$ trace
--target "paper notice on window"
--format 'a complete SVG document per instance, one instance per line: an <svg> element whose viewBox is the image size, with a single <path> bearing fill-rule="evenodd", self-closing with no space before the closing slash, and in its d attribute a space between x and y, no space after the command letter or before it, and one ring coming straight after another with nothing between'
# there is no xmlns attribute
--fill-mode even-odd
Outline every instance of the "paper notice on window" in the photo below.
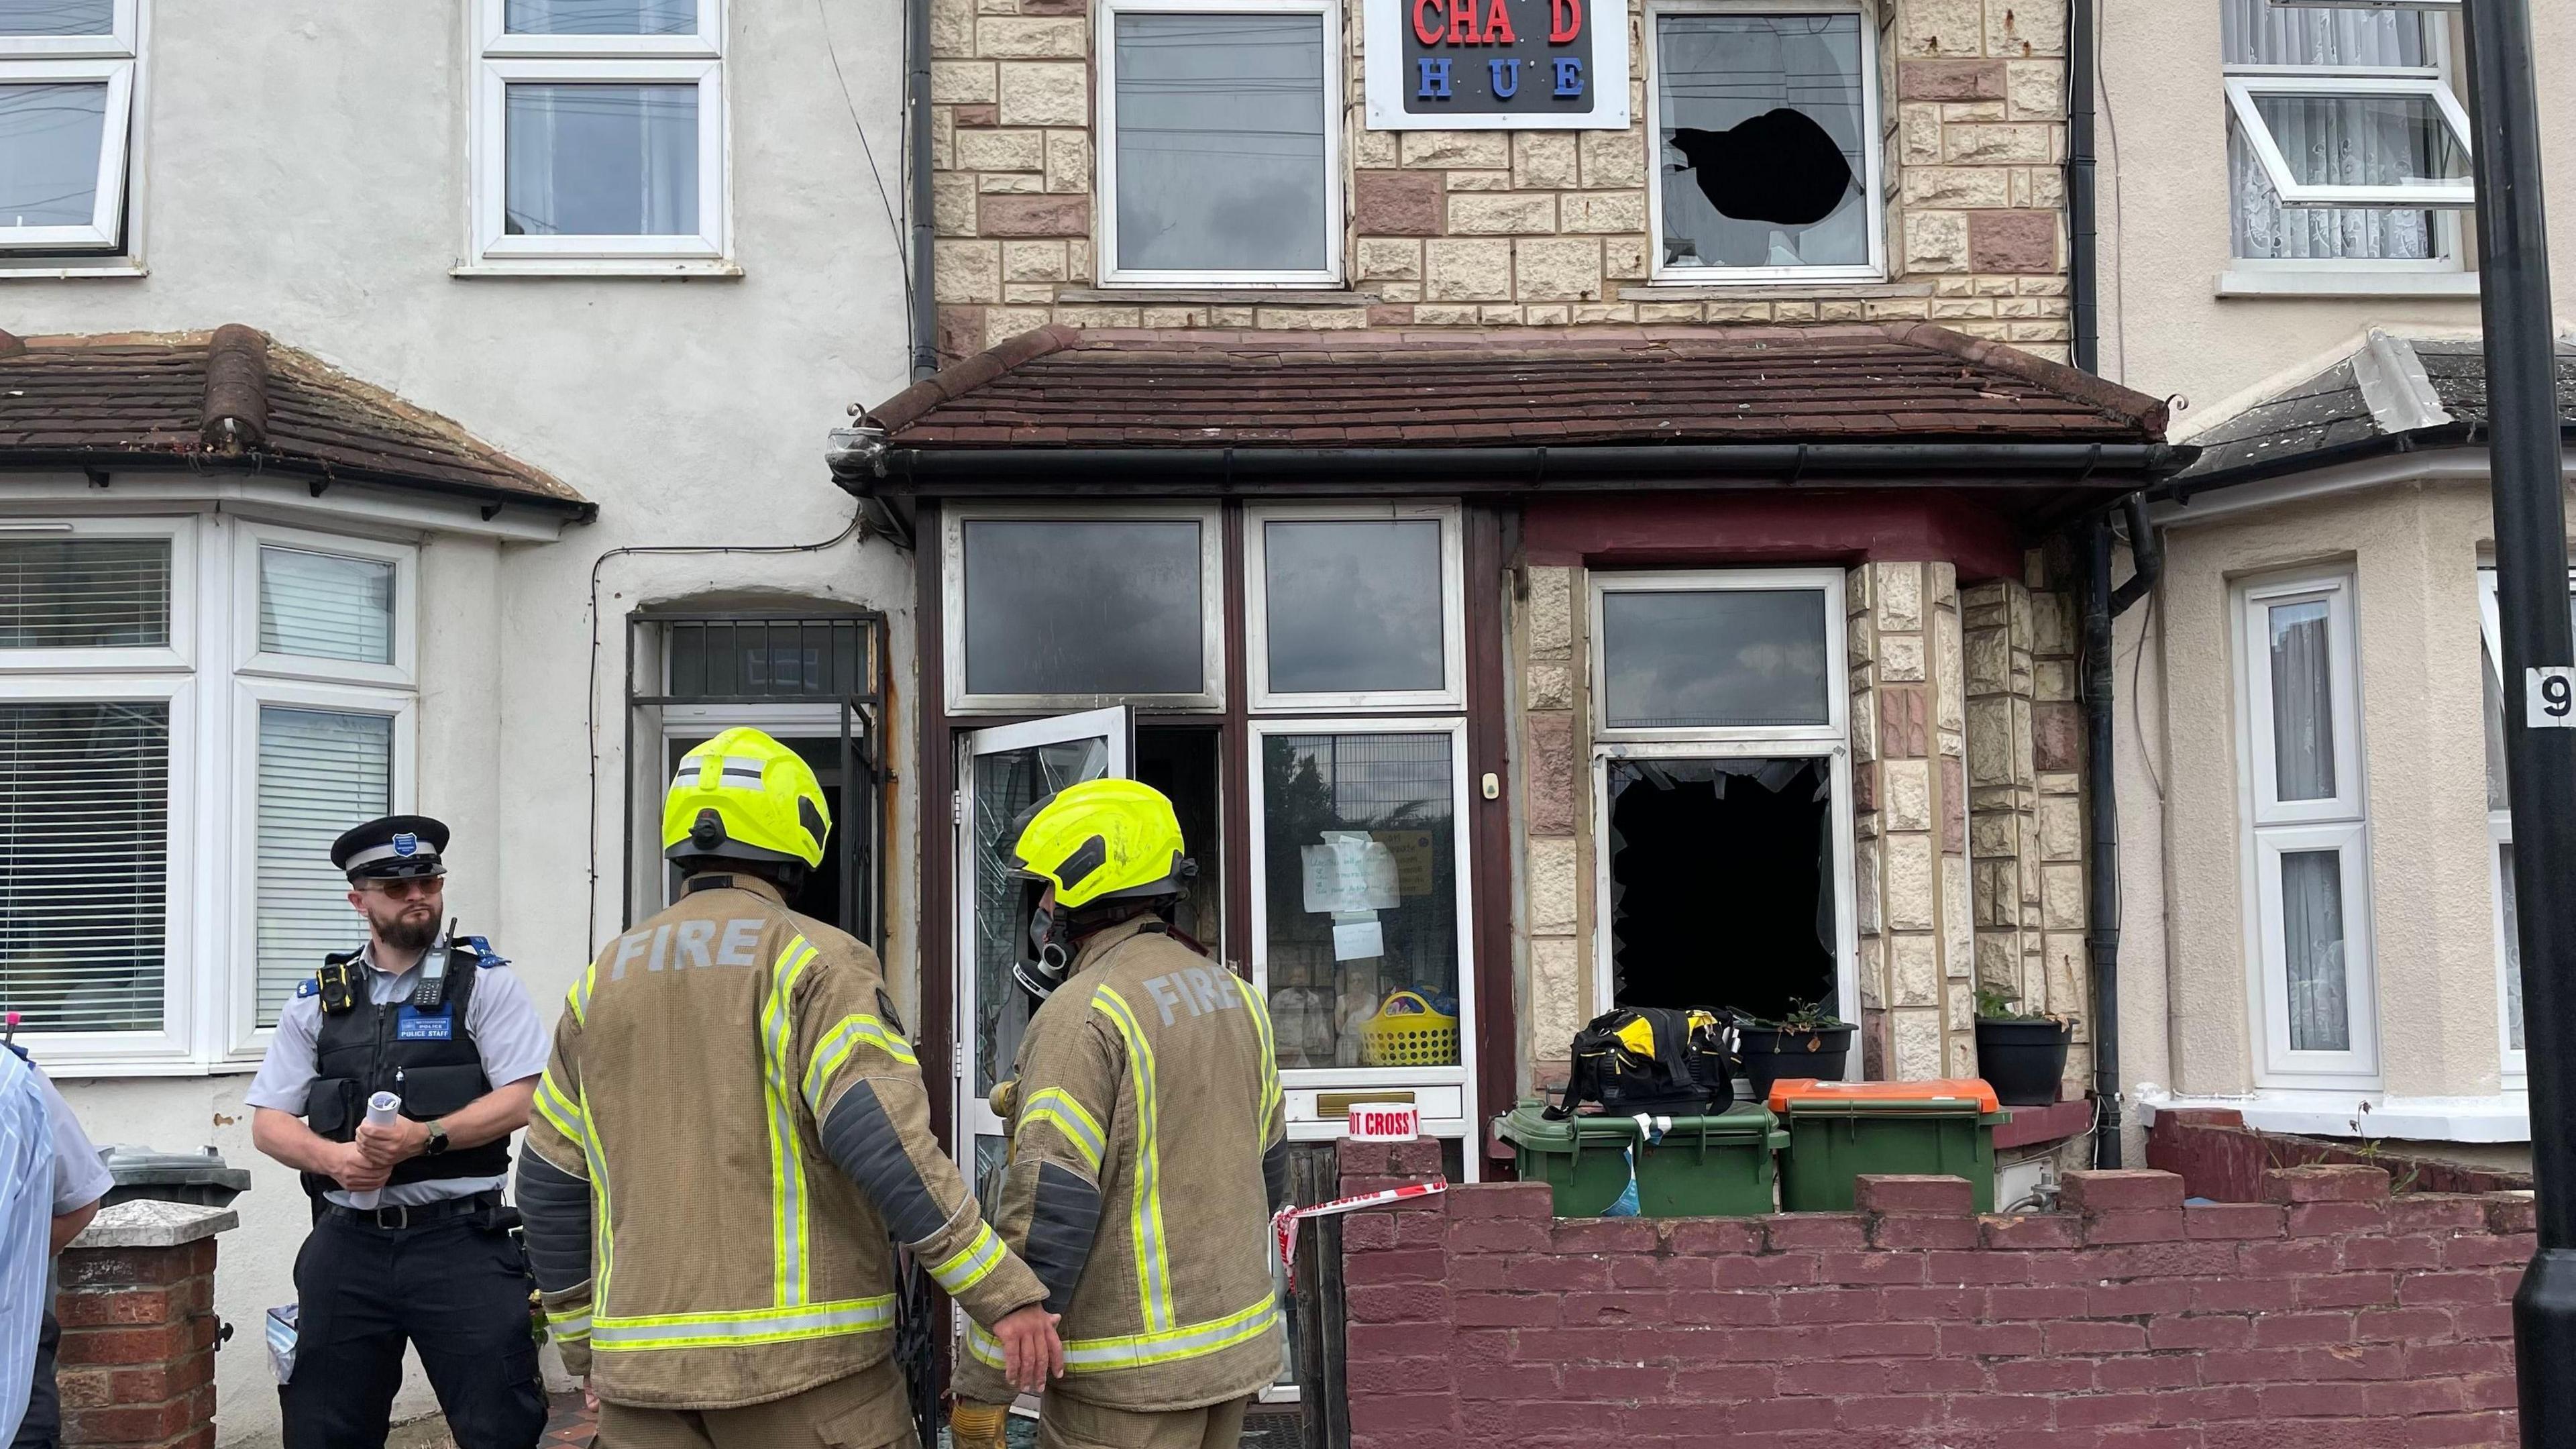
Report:
<svg viewBox="0 0 2576 1449"><path fill-rule="evenodd" d="M1365 832L1322 831L1322 843L1301 849L1303 907L1315 913L1374 912L1399 906L1399 867L1394 852Z"/></svg>
<svg viewBox="0 0 2576 1449"><path fill-rule="evenodd" d="M1398 893L1405 897L1427 896L1433 893L1436 854L1433 834L1426 830L1379 830L1371 832L1372 839L1391 853L1396 866Z"/></svg>
<svg viewBox="0 0 2576 1449"><path fill-rule="evenodd" d="M1334 954L1337 961L1373 959L1384 955L1383 934L1381 922L1375 910L1355 912L1335 912L1333 925Z"/></svg>

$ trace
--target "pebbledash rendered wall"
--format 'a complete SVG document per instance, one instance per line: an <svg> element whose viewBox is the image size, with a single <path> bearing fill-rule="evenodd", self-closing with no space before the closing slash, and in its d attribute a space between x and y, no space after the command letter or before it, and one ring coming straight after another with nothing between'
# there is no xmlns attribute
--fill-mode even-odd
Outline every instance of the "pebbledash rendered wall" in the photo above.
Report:
<svg viewBox="0 0 2576 1449"><path fill-rule="evenodd" d="M1364 125L1361 0L1345 4L1342 128L1345 288L1329 291L1099 288L1096 255L1094 20L1086 0L933 0L934 210L941 356L950 361L1037 326L1334 328L1926 319L2064 361L2069 328L2062 238L2066 7L2051 0L1879 0L1866 6L1878 51L1887 277L1877 284L1650 285L1647 187L1660 181L1644 81L1631 79L1633 125L1625 131L1371 131ZM1642 5L1631 1L1627 20L1632 59L1642 55Z"/></svg>
<svg viewBox="0 0 2576 1449"><path fill-rule="evenodd" d="M2535 1242L2528 1194L2390 1196L2387 1173L2362 1165L2269 1172L2262 1202L2185 1205L2181 1178L2154 1171L2069 1173L2058 1213L1978 1216L1957 1177L1861 1177L1858 1212L1727 1219L1552 1219L1544 1184L1464 1185L1398 1210L1354 1214L1342 1228L1352 1449L1434 1449L1505 1442L1526 1449L1587 1449L1618 1442L1734 1449L1955 1449L2045 1445L2058 1449L2323 1449L2516 1444L2510 1303ZM1435 1146L1343 1143L1342 1191L1361 1192L1438 1172Z"/></svg>

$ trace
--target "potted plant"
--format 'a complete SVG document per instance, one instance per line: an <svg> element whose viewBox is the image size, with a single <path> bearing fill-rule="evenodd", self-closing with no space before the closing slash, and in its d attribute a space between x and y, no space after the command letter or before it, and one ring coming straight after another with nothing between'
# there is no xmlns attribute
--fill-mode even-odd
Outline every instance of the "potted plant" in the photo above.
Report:
<svg viewBox="0 0 2576 1449"><path fill-rule="evenodd" d="M1995 987L1978 989L1975 1031L1980 1076L1994 1089L2000 1102L2009 1106L2049 1106L2057 1103L2074 1029L2072 1017L2022 1011L2018 999Z"/></svg>
<svg viewBox="0 0 2576 1449"><path fill-rule="evenodd" d="M1807 1003L1791 1002L1788 1011L1775 1020L1745 1016L1739 1027L1739 1054L1748 1088L1745 1098L1756 1102L1766 1099L1774 1080L1808 1078L1839 1081L1844 1075L1855 1027L1825 1010L1821 1000Z"/></svg>

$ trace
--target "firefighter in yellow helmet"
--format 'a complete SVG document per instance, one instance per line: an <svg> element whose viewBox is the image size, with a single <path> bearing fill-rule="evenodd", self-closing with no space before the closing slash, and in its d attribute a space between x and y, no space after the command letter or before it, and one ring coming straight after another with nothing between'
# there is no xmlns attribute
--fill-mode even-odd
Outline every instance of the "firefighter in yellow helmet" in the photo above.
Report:
<svg viewBox="0 0 2576 1449"><path fill-rule="evenodd" d="M903 1382L889 1358L897 1307L889 1234L916 1256L994 1344L1012 1383L1037 1388L1061 1363L1040 1280L1002 1244L933 1138L920 1068L867 946L789 907L807 872L822 863L830 810L811 768L759 730L732 728L687 753L667 795L662 839L685 876L677 903L608 943L571 991L542 1080L517 1183L529 1257L566 1362L601 1400L600 1443L617 1449L914 1446L917 1437Z"/></svg>
<svg viewBox="0 0 2576 1449"><path fill-rule="evenodd" d="M1038 1443L1046 1449L1234 1449L1250 1398L1277 1376L1284 1335L1268 1265L1267 1221L1286 1196L1285 1117L1266 1010L1249 985L1175 936L1167 923L1193 872L1170 801L1139 782L1103 779L1069 787L1036 806L1020 830L1014 855L1030 899L1030 951L1017 976L1042 1001L1023 1039L1015 1088L1006 1094L1011 1158L997 1209L1002 1238L1034 1268L1060 1321L1067 1368L1043 1399ZM998 1446L1008 1378L1006 1345L971 1325L958 1364L951 1439L962 1449Z"/></svg>

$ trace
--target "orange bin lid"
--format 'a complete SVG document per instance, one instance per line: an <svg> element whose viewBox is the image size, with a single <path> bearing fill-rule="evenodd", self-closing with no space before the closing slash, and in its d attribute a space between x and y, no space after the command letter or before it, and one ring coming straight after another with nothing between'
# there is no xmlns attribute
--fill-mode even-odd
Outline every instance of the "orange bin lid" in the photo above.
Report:
<svg viewBox="0 0 2576 1449"><path fill-rule="evenodd" d="M1849 1082L1808 1079L1783 1079L1774 1081L1767 1105L1775 1113L1785 1113L1792 1103L1901 1102L1915 1104L1955 1101L1975 1104L1981 1112L1992 1113L2002 1109L1993 1088L1981 1078Z"/></svg>

